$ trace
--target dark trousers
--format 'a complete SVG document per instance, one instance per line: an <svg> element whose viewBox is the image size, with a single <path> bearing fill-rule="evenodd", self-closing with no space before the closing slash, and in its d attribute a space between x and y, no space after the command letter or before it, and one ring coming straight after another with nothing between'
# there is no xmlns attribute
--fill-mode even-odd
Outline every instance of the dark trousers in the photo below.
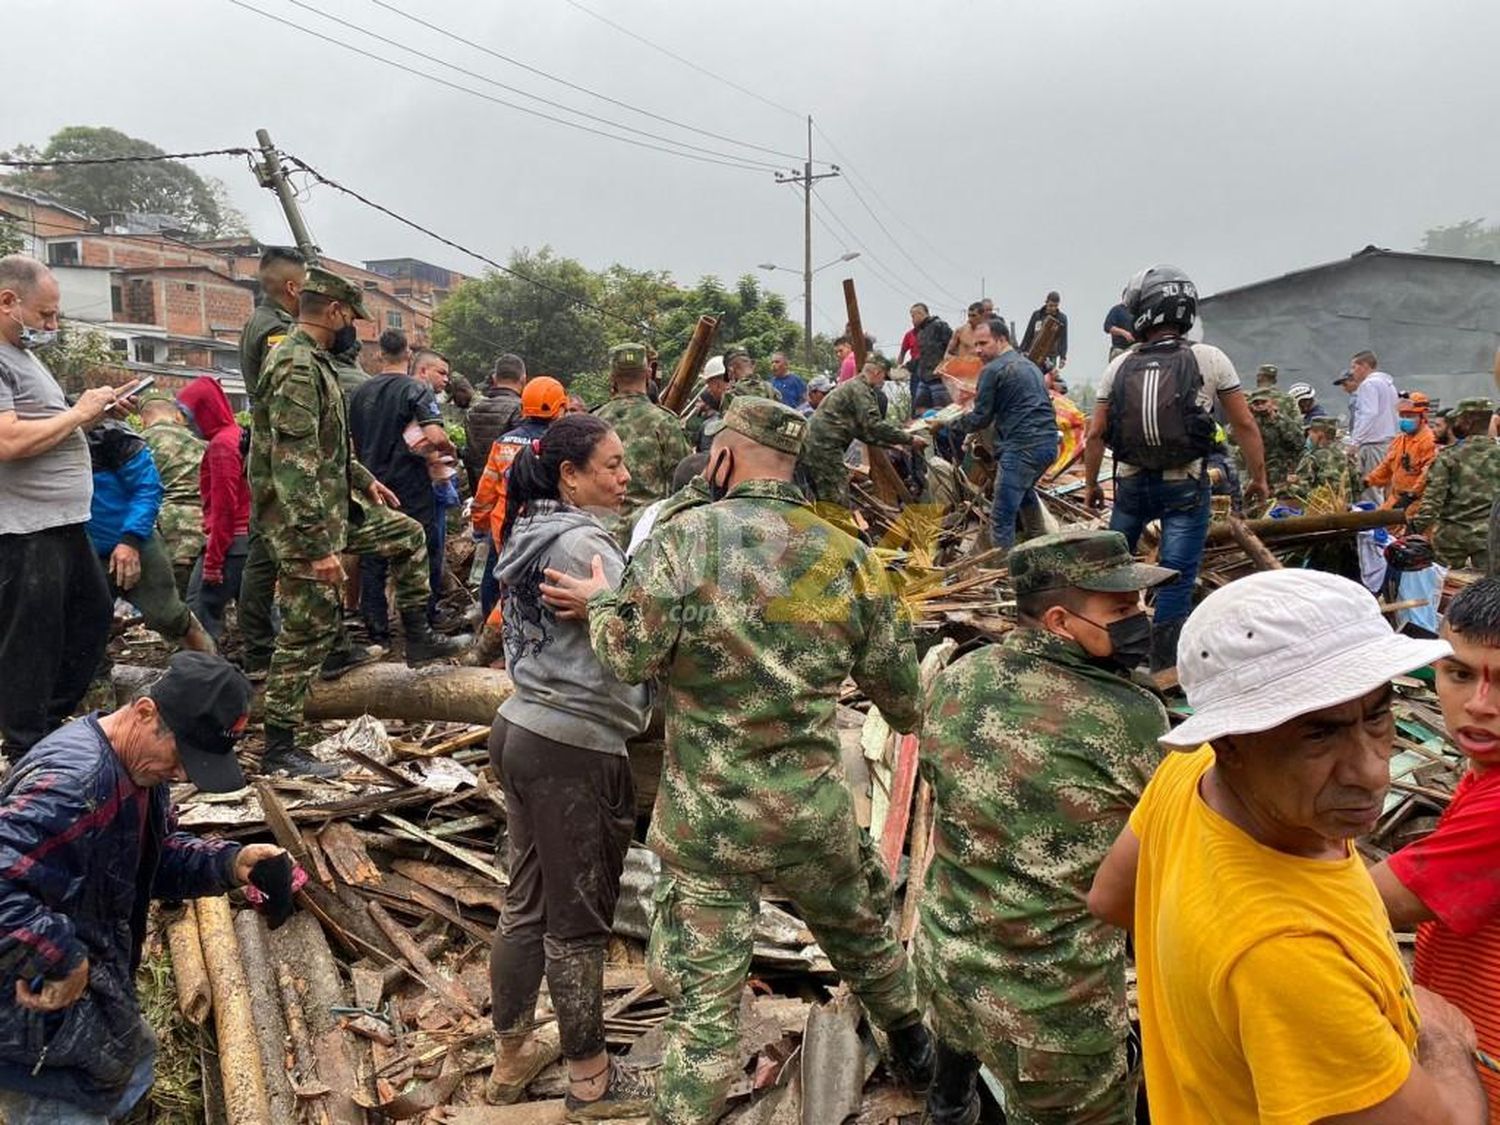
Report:
<svg viewBox="0 0 1500 1125"><path fill-rule="evenodd" d="M492 541L482 576L479 593L481 616L481 621L488 620L489 616L500 596L500 582L495 572L498 560L499 550Z"/></svg>
<svg viewBox="0 0 1500 1125"><path fill-rule="evenodd" d="M274 597L277 578L277 562L268 539L259 531L252 514L246 557L243 566L237 603L239 624L244 646L244 663L247 668L268 667L275 647L276 628L273 617Z"/></svg>
<svg viewBox="0 0 1500 1125"><path fill-rule="evenodd" d="M80 703L104 654L111 628L113 604L105 573L81 523L27 534L0 536L0 732L6 757L14 761L40 739L61 725Z"/></svg>
<svg viewBox="0 0 1500 1125"><path fill-rule="evenodd" d="M359 569L361 614L374 642L384 644L389 641L390 629L386 590L389 567L388 560L373 556L361 556ZM429 595L427 605L428 625L435 624L437 603L442 581L446 533L444 514L441 509L422 525L426 543L429 572Z"/></svg>
<svg viewBox="0 0 1500 1125"><path fill-rule="evenodd" d="M1158 564L1178 571L1180 577L1158 588L1153 624L1157 631L1186 619L1192 608L1192 599L1211 516L1211 486L1206 472L1195 478L1164 479L1160 472L1142 472L1116 478L1114 504L1109 527L1124 534L1133 553L1146 526L1155 519L1161 524Z"/></svg>
<svg viewBox="0 0 1500 1125"><path fill-rule="evenodd" d="M231 601L236 601L242 588L244 572L249 555L249 535L236 536L224 558L222 582L212 585L203 583L204 556L200 554L193 568L188 586L188 606L217 644L222 635L224 615Z"/></svg>
<svg viewBox="0 0 1500 1125"><path fill-rule="evenodd" d="M634 825L635 799L629 759L547 740L497 716L490 744L492 769L502 780L506 800L510 881L492 948L490 967L494 1024L499 1034L520 1034L532 1028L540 985L544 972L558 1020L563 1057L585 1060L605 1049L602 1010L604 952L611 932L624 862Z"/></svg>

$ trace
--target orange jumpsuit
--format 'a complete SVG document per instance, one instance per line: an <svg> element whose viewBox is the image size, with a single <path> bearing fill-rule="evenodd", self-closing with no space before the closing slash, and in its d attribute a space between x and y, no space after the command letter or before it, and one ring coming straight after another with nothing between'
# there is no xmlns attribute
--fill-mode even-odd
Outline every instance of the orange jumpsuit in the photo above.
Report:
<svg viewBox="0 0 1500 1125"><path fill-rule="evenodd" d="M1434 434L1424 422L1413 434L1398 433L1393 440L1383 461L1367 475L1365 484L1385 489L1385 499L1381 507L1391 508L1396 506L1402 494L1411 494L1419 499L1425 487L1426 474L1436 457L1437 449ZM1408 516L1416 510L1415 502L1407 508Z"/></svg>

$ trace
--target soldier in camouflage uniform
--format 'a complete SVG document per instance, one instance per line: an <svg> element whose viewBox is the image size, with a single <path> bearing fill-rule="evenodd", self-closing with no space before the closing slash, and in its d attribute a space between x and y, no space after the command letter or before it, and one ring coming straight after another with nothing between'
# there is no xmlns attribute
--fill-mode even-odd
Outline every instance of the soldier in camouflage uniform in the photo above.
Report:
<svg viewBox="0 0 1500 1125"><path fill-rule="evenodd" d="M179 596L186 599L188 583L195 563L204 546L203 511L200 487L200 468L207 445L188 430L170 393L152 391L143 397L139 408L143 425L141 435L149 447L163 485L164 495L157 519L157 534L171 562Z"/></svg>
<svg viewBox="0 0 1500 1125"><path fill-rule="evenodd" d="M1288 482L1295 495L1305 503L1312 492L1324 488L1335 490L1348 501L1354 498L1351 489L1352 463L1337 439L1337 424L1333 418L1324 416L1309 420L1307 425L1308 445Z"/></svg>
<svg viewBox="0 0 1500 1125"><path fill-rule="evenodd" d="M703 374L703 386L685 425L685 430L690 447L697 452L706 452L710 439L702 433L708 422L720 416L724 407L723 399L728 386L727 373L721 356L708 359Z"/></svg>
<svg viewBox="0 0 1500 1125"><path fill-rule="evenodd" d="M258 407L260 379L267 355L294 327L299 294L306 275L305 260L300 252L290 247L268 247L261 256L258 274L261 297L242 331L240 346L240 370L255 418L254 423L263 427ZM260 533L257 510L252 506L248 549L236 608L244 644L244 668L253 678L264 673L269 666L275 642L273 607L277 566L266 537Z"/></svg>
<svg viewBox="0 0 1500 1125"><path fill-rule="evenodd" d="M1290 415L1281 415L1277 398L1278 392L1260 387L1249 396L1250 406L1261 434L1264 450L1267 478L1273 491L1285 489L1288 476L1292 474L1306 447L1300 424Z"/></svg>
<svg viewBox="0 0 1500 1125"><path fill-rule="evenodd" d="M1282 391L1278 388L1279 370L1276 364L1260 364L1257 370L1256 381L1256 390L1268 390L1276 403L1278 416L1291 420L1300 426L1302 421L1302 412L1297 402L1289 393Z"/></svg>
<svg viewBox="0 0 1500 1125"><path fill-rule="evenodd" d="M724 359L728 380L728 387L723 396L720 408L721 413L727 410L736 397L758 397L780 402L780 396L773 384L756 371L754 362L747 351L741 348L734 348L725 353Z"/></svg>
<svg viewBox="0 0 1500 1125"><path fill-rule="evenodd" d="M1177 577L1171 569L1135 564L1120 532L1076 529L1024 542L1008 556L1021 622L1002 642L963 657L939 674L931 690L922 738L922 768L936 798L934 856L922 901L915 963L938 1043L937 1070L926 1108L932 1125L971 1125L979 1119L974 1082L982 1062L1004 1087L1006 1119L1011 1125L1132 1125L1139 1077L1128 1060L1124 932L1090 916L1085 903L1090 884L1161 757L1157 739L1168 730L1165 711L1154 695L1129 681L1129 673L1148 653L1150 627L1139 592Z"/></svg>
<svg viewBox="0 0 1500 1125"><path fill-rule="evenodd" d="M808 421L808 434L798 467L809 483L813 501L847 510L850 502L849 473L844 457L850 443L857 440L874 446L920 448L924 441L883 417L880 408L880 391L889 373L888 361L872 356L866 363L861 375L835 387Z"/></svg>
<svg viewBox="0 0 1500 1125"><path fill-rule="evenodd" d="M1448 567L1471 567L1485 572L1490 566L1488 538L1491 508L1500 497L1500 444L1486 432L1495 407L1488 398L1469 398L1459 401L1450 414L1450 423L1459 438L1458 444L1442 450L1428 471L1421 506L1411 519L1410 529L1429 536L1439 562Z"/></svg>
<svg viewBox="0 0 1500 1125"><path fill-rule="evenodd" d="M630 475L625 501L616 520L606 522L610 531L623 542L634 516L641 508L667 495L676 465L691 452L680 420L669 411L651 402L645 393L649 371L645 344L627 343L612 348L610 355L613 396L593 413L616 429L625 450L625 463Z"/></svg>
<svg viewBox="0 0 1500 1125"><path fill-rule="evenodd" d="M338 553L370 554L391 560L409 664L460 653L461 646L433 636L425 620L428 591L425 538L420 524L388 506L395 497L353 458L344 403L331 353L352 334L354 319L368 319L359 290L345 279L314 266L303 286L297 326L272 352L263 371L250 459L253 501L277 564L282 622L270 668L265 698L266 772L282 769L299 773L337 773L301 752L294 745L310 684L338 637L340 617L339 584L344 579Z"/></svg>
<svg viewBox="0 0 1500 1125"><path fill-rule="evenodd" d="M647 963L654 983L672 1006L652 1120L661 1125L695 1125L716 1120L740 1061L737 1051L740 998L750 964L761 885L772 880L796 905L822 949L876 1023L890 1032L894 1070L918 1087L930 1079L933 1046L921 1022L909 966L889 922L891 886L869 840L858 827L843 776L833 711L844 677L851 675L897 730L910 731L919 723L917 665L902 611L874 557L862 544L816 516L791 480L807 423L797 412L772 401L742 398L713 426L714 439L704 476L717 503L689 503L652 531L612 593L599 582L562 579L587 606L594 649L606 667L625 683L658 679L666 696L667 749L648 844L662 859Z"/></svg>

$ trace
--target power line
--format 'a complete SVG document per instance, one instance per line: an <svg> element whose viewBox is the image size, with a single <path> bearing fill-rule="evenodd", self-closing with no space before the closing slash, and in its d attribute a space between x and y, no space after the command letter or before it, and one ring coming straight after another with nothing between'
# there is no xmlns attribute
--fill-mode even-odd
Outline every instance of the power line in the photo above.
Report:
<svg viewBox="0 0 1500 1125"><path fill-rule="evenodd" d="M772 169L776 166L757 158L722 152L654 133L617 121L581 110L508 84L435 55L430 54L326 12L303 0L285 0L294 6L320 16L331 22L423 59L519 96L527 98L561 111L671 145L713 156L752 162Z"/></svg>
<svg viewBox="0 0 1500 1125"><path fill-rule="evenodd" d="M746 148L778 156L799 159L797 154L742 140L662 115L573 82L509 56L410 13L386 0L369 0L374 4L451 40L470 47L506 63L607 103L678 128Z"/></svg>
<svg viewBox="0 0 1500 1125"><path fill-rule="evenodd" d="M299 158L289 153L281 153L282 157L308 174L316 181L353 198L371 208L447 246L488 265L499 271L566 299L577 307L586 309L640 331L651 332L649 325L631 320L584 298L541 280L529 276L484 254L446 237L326 176Z"/></svg>
<svg viewBox="0 0 1500 1125"><path fill-rule="evenodd" d="M901 292L902 281L898 272L892 268L871 249L825 201L820 199L814 209L814 217L818 217L819 209L842 228L856 246L861 246L861 259L873 277L885 284L904 299L906 294Z"/></svg>
<svg viewBox="0 0 1500 1125"><path fill-rule="evenodd" d="M454 90L545 120L597 136L691 160L749 171L762 172L767 165L757 162L751 163L739 158L719 159L622 136L537 110L470 88L340 40L270 12L257 8L243 0L228 0L234 5L330 44L406 73L423 78ZM668 142L690 148L696 147L673 141Z"/></svg>
<svg viewBox="0 0 1500 1125"><path fill-rule="evenodd" d="M691 69L724 85L791 116L801 119L806 115L800 112L789 108L755 91L740 85L642 36L589 8L576 0L565 0L571 6L598 21Z"/></svg>
<svg viewBox="0 0 1500 1125"><path fill-rule="evenodd" d="M181 153L89 158L75 158L44 160L22 160L7 158L0 159L0 166L23 168L102 165L172 161L223 155L252 157L254 152L247 148L228 148Z"/></svg>

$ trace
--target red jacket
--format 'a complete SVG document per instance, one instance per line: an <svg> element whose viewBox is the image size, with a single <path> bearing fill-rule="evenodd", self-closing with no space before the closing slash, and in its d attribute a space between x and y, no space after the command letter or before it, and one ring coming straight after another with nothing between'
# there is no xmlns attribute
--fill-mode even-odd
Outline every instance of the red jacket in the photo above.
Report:
<svg viewBox="0 0 1500 1125"><path fill-rule="evenodd" d="M178 396L178 402L192 417L199 431L209 443L200 467L200 485L206 541L204 559L204 579L212 585L222 581L225 558L235 538L248 533L250 506L250 493L240 449L241 432L222 387L213 377L201 376L192 381Z"/></svg>

